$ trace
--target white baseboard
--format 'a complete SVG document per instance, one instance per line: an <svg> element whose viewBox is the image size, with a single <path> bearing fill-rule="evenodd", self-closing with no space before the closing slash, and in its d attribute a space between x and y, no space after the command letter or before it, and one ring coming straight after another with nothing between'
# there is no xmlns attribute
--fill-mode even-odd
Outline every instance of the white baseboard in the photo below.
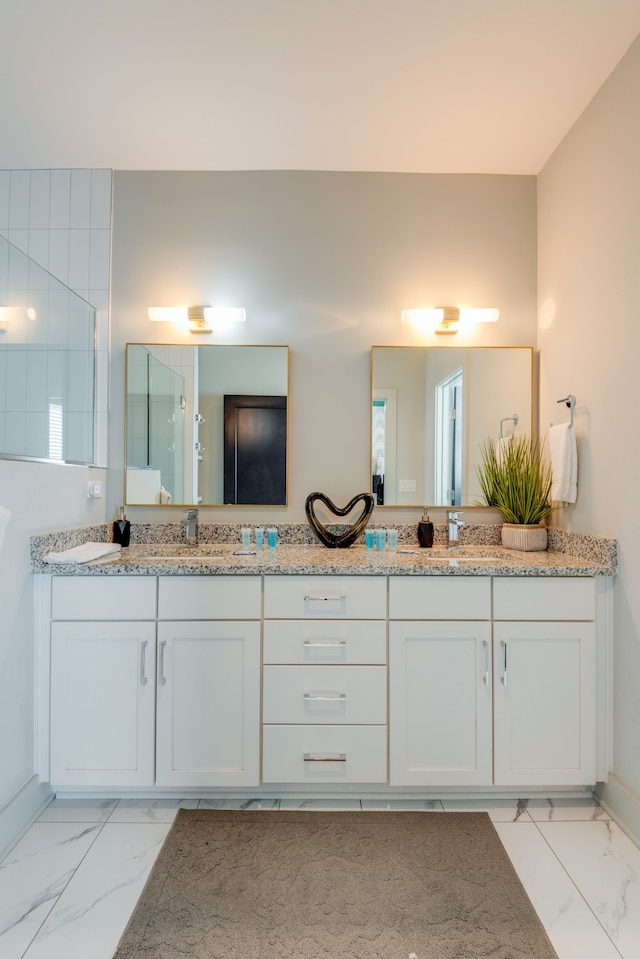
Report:
<svg viewBox="0 0 640 959"><path fill-rule="evenodd" d="M0 860L12 848L54 796L53 792L49 784L40 782L39 778L34 775L0 810Z"/></svg>
<svg viewBox="0 0 640 959"><path fill-rule="evenodd" d="M604 809L633 841L640 847L640 797L634 793L627 787L613 774L609 774L609 779L605 784L599 783L596 788L595 794Z"/></svg>

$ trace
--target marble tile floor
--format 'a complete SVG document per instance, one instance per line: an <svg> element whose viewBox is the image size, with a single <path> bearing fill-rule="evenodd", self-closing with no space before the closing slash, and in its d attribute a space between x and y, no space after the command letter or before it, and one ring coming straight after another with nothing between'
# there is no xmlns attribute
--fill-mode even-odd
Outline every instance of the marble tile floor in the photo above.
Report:
<svg viewBox="0 0 640 959"><path fill-rule="evenodd" d="M321 802L281 800L208 801L55 799L0 864L0 957L9 959L112 959L113 953L178 808L261 808L386 809L420 809L441 814L451 810L487 810L528 894L549 935L560 959L636 959L640 954L640 851L596 803L590 800L454 801L375 801L347 799Z"/></svg>

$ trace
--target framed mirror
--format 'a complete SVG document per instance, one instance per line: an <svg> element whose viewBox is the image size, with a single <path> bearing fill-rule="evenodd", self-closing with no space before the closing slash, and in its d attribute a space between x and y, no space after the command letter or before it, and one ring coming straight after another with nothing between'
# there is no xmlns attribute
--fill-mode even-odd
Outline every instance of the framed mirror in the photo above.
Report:
<svg viewBox="0 0 640 959"><path fill-rule="evenodd" d="M280 346L172 345L129 343L126 348L126 446L125 501L126 505L287 505L289 347Z"/></svg>
<svg viewBox="0 0 640 959"><path fill-rule="evenodd" d="M511 435L533 434L533 347L398 347L373 346L371 360L371 414L372 432L371 455L371 490L379 506L473 506L481 503L481 493L476 474L482 443L490 437L497 439Z"/></svg>

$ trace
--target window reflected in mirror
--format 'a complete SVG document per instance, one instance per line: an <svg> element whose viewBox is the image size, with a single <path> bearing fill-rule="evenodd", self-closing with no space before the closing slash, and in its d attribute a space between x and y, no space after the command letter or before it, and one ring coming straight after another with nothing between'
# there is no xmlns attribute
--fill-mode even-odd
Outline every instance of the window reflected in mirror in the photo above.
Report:
<svg viewBox="0 0 640 959"><path fill-rule="evenodd" d="M475 471L480 463L480 448L485 439L531 434L533 429L533 349L529 347L372 347L371 440L371 490L380 506L474 506L483 500Z"/></svg>

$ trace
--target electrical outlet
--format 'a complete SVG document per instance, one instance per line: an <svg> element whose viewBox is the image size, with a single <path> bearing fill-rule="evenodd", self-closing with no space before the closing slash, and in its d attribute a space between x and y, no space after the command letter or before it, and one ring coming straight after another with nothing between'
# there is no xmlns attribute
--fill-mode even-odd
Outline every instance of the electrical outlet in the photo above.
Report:
<svg viewBox="0 0 640 959"><path fill-rule="evenodd" d="M88 484L88 498L102 498L102 481L90 481Z"/></svg>

